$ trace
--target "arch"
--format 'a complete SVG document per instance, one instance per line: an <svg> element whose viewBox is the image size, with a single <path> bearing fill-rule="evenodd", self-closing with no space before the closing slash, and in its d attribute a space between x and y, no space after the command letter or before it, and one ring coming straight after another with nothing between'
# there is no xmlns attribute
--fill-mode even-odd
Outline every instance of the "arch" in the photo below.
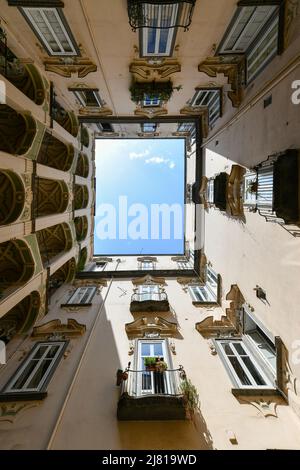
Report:
<svg viewBox="0 0 300 470"><path fill-rule="evenodd" d="M88 252L87 254L87 249L85 246L84 248L80 250L79 258L77 268L78 271L83 271L86 263L87 262L87 258Z"/></svg>
<svg viewBox="0 0 300 470"><path fill-rule="evenodd" d="M78 210L83 209L87 207L89 202L89 194L87 186L83 185L75 185L74 198L74 204L75 210Z"/></svg>
<svg viewBox="0 0 300 470"><path fill-rule="evenodd" d="M22 155L26 154L32 145L34 139L37 131L36 121L34 119L28 112L18 112L6 105L2 104L0 106L0 151L1 151L15 155Z"/></svg>
<svg viewBox="0 0 300 470"><path fill-rule="evenodd" d="M52 259L61 253L69 251L73 245L72 233L70 228L67 223L63 223L38 231L36 234L41 256L44 266L50 263Z"/></svg>
<svg viewBox="0 0 300 470"><path fill-rule="evenodd" d="M13 223L19 218L23 210L25 201L25 189L22 181L20 177L15 173L11 171L7 170L0 170L0 226Z"/></svg>
<svg viewBox="0 0 300 470"><path fill-rule="evenodd" d="M86 178L88 177L89 173L89 161L87 156L83 153L79 153L77 163L75 174L81 177Z"/></svg>
<svg viewBox="0 0 300 470"><path fill-rule="evenodd" d="M46 131L43 139L37 159L37 162L62 171L69 171L72 165L74 157L74 148L72 144L66 144L62 142L55 137L53 135Z"/></svg>
<svg viewBox="0 0 300 470"><path fill-rule="evenodd" d="M36 199L35 216L40 217L49 215L53 214L62 213L67 209L69 200L69 193L68 188L65 182L41 178L37 178L36 183Z"/></svg>
<svg viewBox="0 0 300 470"><path fill-rule="evenodd" d="M59 124L68 132L74 137L76 138L78 134L79 128L79 123L77 117L73 111L66 111L62 106L55 102L56 106L53 111L53 117L58 124Z"/></svg>
<svg viewBox="0 0 300 470"><path fill-rule="evenodd" d="M11 51L9 51L7 63L6 67L0 66L1 73L3 73L10 82L30 99L37 105L41 105L44 103L46 94L44 82L42 77L39 71L34 64L22 64L14 55Z"/></svg>
<svg viewBox="0 0 300 470"><path fill-rule="evenodd" d="M72 258L68 261L62 266L54 273L50 276L49 283L49 295L51 296L57 288L58 288L65 283L69 283L72 282L75 277L76 271L76 262L75 258Z"/></svg>
<svg viewBox="0 0 300 470"><path fill-rule="evenodd" d="M7 344L15 335L25 333L29 331L33 326L38 316L41 302L40 296L38 292L34 291L15 306L7 313L0 319L0 340L4 341Z"/></svg>
<svg viewBox="0 0 300 470"><path fill-rule="evenodd" d="M74 220L76 234L76 238L78 242L82 241L86 238L88 230L88 220L86 216L82 216L84 217L76 217Z"/></svg>
<svg viewBox="0 0 300 470"><path fill-rule="evenodd" d="M34 273L35 267L35 263L28 245L23 240L12 240L0 244L0 289L3 291L9 288L21 286L30 280Z"/></svg>
<svg viewBox="0 0 300 470"><path fill-rule="evenodd" d="M90 143L90 138L89 133L86 127L82 126L81 129L81 144L87 148L89 147Z"/></svg>

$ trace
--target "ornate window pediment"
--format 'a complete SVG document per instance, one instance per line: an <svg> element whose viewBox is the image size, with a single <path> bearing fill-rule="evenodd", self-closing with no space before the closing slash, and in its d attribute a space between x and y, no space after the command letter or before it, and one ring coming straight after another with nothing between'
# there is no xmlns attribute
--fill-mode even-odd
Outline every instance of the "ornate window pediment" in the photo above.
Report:
<svg viewBox="0 0 300 470"><path fill-rule="evenodd" d="M61 320L56 319L39 326L38 326L33 329L32 338L47 338L58 335L62 337L66 338L83 335L86 331L86 326L77 322L75 319L68 319L67 324L63 324Z"/></svg>
<svg viewBox="0 0 300 470"><path fill-rule="evenodd" d="M138 319L131 323L126 324L125 327L127 335L132 338L137 338L150 337L149 335L155 335L159 334L159 336L164 337L174 337L178 332L178 327L177 323L170 322L160 317L150 318L144 317Z"/></svg>
<svg viewBox="0 0 300 470"><path fill-rule="evenodd" d="M166 282L164 278L153 277L149 275L147 275L141 278L136 278L132 280L133 285L137 286L146 285L158 285L165 286L166 284Z"/></svg>

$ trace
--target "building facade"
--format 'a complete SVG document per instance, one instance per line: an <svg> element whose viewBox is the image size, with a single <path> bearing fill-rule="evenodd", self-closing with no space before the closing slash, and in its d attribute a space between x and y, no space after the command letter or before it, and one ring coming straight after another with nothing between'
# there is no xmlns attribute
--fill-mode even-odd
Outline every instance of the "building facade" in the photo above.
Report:
<svg viewBox="0 0 300 470"><path fill-rule="evenodd" d="M300 370L299 281L300 247L299 186L300 112L299 94L300 66L300 5L298 0L269 1L203 0L145 1L135 0L0 0L0 363L0 449L300 449ZM105 253L94 253L95 203L95 138L184 138L186 141L185 252L161 256L111 256Z"/></svg>

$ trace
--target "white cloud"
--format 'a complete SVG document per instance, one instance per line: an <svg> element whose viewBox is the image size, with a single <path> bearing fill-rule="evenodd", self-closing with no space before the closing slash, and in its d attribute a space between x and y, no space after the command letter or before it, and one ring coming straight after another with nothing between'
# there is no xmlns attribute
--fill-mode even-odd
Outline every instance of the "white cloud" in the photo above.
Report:
<svg viewBox="0 0 300 470"><path fill-rule="evenodd" d="M170 169L174 169L176 165L175 162L167 158L159 157L152 157L146 160L145 161L146 164L166 164L168 165Z"/></svg>
<svg viewBox="0 0 300 470"><path fill-rule="evenodd" d="M130 152L129 155L130 160L138 159L142 159L148 157L150 153L149 149L146 149L145 151L138 153L134 152Z"/></svg>

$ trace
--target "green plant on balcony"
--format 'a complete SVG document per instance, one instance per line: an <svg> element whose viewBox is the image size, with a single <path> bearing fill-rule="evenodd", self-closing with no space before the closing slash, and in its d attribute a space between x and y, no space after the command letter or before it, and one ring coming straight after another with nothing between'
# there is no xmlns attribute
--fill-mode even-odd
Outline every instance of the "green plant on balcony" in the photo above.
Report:
<svg viewBox="0 0 300 470"><path fill-rule="evenodd" d="M144 363L146 370L155 370L156 362L156 357L147 357L144 359Z"/></svg>
<svg viewBox="0 0 300 470"><path fill-rule="evenodd" d="M187 414L189 418L193 420L195 414L199 408L199 406L200 402L198 393L196 388L192 383L191 381L186 378L185 378L180 385L180 389L183 396Z"/></svg>
<svg viewBox="0 0 300 470"><path fill-rule="evenodd" d="M158 99L162 101L168 101L171 97L175 88L174 89L173 85L171 81L165 82L158 82L154 81L150 82L139 82L135 81L137 82L133 82L130 88L131 97L132 101L138 104L139 103L145 100L145 96L149 99ZM180 89L180 87L176 87L176 89Z"/></svg>

